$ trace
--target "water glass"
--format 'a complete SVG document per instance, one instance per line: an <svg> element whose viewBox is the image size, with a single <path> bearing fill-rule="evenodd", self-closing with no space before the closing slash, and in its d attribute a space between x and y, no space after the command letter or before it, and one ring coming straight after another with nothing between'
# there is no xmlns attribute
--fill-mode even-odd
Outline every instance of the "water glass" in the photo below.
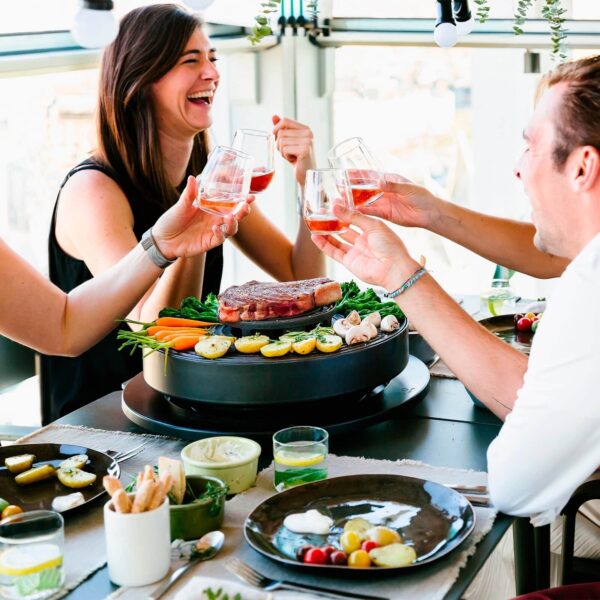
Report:
<svg viewBox="0 0 600 600"><path fill-rule="evenodd" d="M376 201L383 193L384 179L381 169L363 139L358 137L353 137L336 144L328 153L328 159L332 167L346 170L350 183L355 206L367 205Z"/></svg>
<svg viewBox="0 0 600 600"><path fill-rule="evenodd" d="M39 600L53 595L64 585L65 575L63 562L64 550L64 524L63 517L54 511L36 510L6 518L0 524L0 597L16 599Z"/></svg>
<svg viewBox="0 0 600 600"><path fill-rule="evenodd" d="M342 233L348 230L348 225L340 220L333 212L334 207L338 205L351 210L355 209L348 179L345 172L340 169L316 169L318 170L307 170L303 201L303 217L311 233L322 234Z"/></svg>
<svg viewBox="0 0 600 600"><path fill-rule="evenodd" d="M297 485L327 478L328 432L322 428L310 426L294 426L276 432L273 436L274 476L274 488L279 491Z"/></svg>
<svg viewBox="0 0 600 600"><path fill-rule="evenodd" d="M240 150L252 156L254 160L254 166L250 188L250 192L254 194L264 192L272 181L274 174L274 148L275 142L274 137L271 133L264 131L249 129L237 129L233 137L232 147Z"/></svg>
<svg viewBox="0 0 600 600"><path fill-rule="evenodd" d="M195 205L205 211L213 214L222 215L233 213L239 204L245 201L249 193L252 174L253 160L251 156L239 150L223 146L217 146L209 155L206 166L198 178L198 197Z"/></svg>
<svg viewBox="0 0 600 600"><path fill-rule="evenodd" d="M480 298L480 310L485 313L489 312L493 316L505 314L512 314L515 310L516 300L516 296L511 289L509 279L493 279L489 289L481 293Z"/></svg>

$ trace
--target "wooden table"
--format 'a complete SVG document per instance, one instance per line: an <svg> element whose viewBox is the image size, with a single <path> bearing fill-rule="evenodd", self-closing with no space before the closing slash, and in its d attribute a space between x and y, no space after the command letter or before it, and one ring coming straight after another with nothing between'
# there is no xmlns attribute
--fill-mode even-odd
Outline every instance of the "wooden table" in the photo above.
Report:
<svg viewBox="0 0 600 600"><path fill-rule="evenodd" d="M400 409L393 419L349 435L334 437L330 440L330 452L340 455L361 456L378 459L413 459L437 466L482 470L487 470L486 453L487 447L499 432L501 422L489 412L475 407L459 381L433 378L428 395L418 404ZM121 409L121 393L114 392L60 419L58 423L85 426L108 430L142 433L141 429L126 418ZM475 553L461 571L457 580L447 595L445 600L459 600L513 521L511 517L499 513L492 529L478 544ZM87 600L104 597L116 589L109 580L106 566L97 572L67 596L73 600ZM266 466L272 459L271 448L264 447L261 466Z"/></svg>

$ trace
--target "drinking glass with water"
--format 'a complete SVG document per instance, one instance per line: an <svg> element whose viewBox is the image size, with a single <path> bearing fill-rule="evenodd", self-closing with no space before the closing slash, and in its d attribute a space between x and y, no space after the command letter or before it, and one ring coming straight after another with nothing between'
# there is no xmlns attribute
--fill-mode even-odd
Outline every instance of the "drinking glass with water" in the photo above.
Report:
<svg viewBox="0 0 600 600"><path fill-rule="evenodd" d="M274 487L279 491L297 485L325 479L328 473L327 468L328 444L328 432L322 428L309 426L294 426L276 432L273 437L273 450L275 467L274 472Z"/></svg>

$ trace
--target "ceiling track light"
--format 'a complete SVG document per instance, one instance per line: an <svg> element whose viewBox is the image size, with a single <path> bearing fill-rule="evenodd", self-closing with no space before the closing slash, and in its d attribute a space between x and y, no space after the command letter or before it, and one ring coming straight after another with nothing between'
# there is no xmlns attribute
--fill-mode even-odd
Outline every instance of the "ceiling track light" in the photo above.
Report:
<svg viewBox="0 0 600 600"><path fill-rule="evenodd" d="M452 4L452 0L437 0L437 16L434 31L434 39L439 47L448 48L454 46L458 39L457 27L455 22Z"/></svg>
<svg viewBox="0 0 600 600"><path fill-rule="evenodd" d="M73 37L78 44L85 48L101 48L111 43L118 33L118 26L113 12L114 4L113 0L81 0L80 4L81 6L80 10L76 13L71 30Z"/></svg>

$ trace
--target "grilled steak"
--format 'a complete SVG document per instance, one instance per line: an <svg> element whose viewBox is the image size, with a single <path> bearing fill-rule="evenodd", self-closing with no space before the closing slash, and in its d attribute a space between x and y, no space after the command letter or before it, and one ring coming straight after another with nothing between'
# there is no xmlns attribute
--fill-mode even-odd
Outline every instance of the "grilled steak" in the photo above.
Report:
<svg viewBox="0 0 600 600"><path fill-rule="evenodd" d="M271 283L252 281L239 286L231 286L219 295L219 318L221 322L233 322L257 320L295 316L311 310L319 306L329 305L341 299L342 295L340 284L327 278L316 278L307 280L279 283Z"/></svg>

